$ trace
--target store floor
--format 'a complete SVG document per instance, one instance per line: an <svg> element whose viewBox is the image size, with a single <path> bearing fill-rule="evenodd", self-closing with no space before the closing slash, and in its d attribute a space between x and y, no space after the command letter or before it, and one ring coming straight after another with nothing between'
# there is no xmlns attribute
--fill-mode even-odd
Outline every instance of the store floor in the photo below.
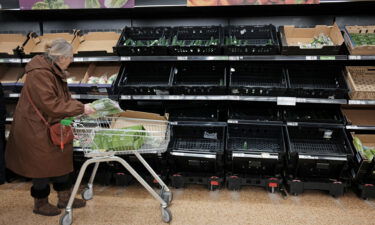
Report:
<svg viewBox="0 0 375 225"><path fill-rule="evenodd" d="M180 225L201 225L205 224L220 225L243 225L247 224L266 225L272 225L285 224L290 225L299 224L303 225L316 224L339 225L353 224L370 225L375 224L374 214L375 210L375 200L365 201L360 199L354 194L350 192L337 199L318 191L312 191L296 197L291 195L285 200L278 194L270 194L260 188L245 188L238 192L223 190L211 192L200 186L188 186L190 188L174 190L174 201L170 208L173 214L173 220L171 224ZM158 204L144 189L137 185L125 188L101 186L96 185L94 189L95 193L94 199L88 202L86 208L74 210L74 225L145 225L162 224ZM0 225L49 225L58 224L59 217L45 217L33 214L32 209L33 201L29 195L30 183L20 182L0 185ZM56 195L54 191L50 202L56 203Z"/></svg>

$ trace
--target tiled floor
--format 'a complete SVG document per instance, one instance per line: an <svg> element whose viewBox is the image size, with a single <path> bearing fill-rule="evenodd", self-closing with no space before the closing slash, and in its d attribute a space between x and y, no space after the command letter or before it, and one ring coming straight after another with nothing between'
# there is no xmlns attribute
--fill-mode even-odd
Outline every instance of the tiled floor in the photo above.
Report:
<svg viewBox="0 0 375 225"><path fill-rule="evenodd" d="M173 214L173 220L171 224L177 225L201 225L205 224L220 225L243 225L247 224L262 225L274 225L283 224L288 225L299 224L308 225L313 224L342 225L351 224L370 225L375 224L375 201L363 201L351 192L340 198L336 199L322 192L307 192L300 196L290 196L285 200L278 194L271 194L259 188L245 188L238 192L223 190L211 192L199 186L190 186L186 189L174 190L174 201L170 208ZM162 224L158 204L141 186L135 185L128 188L98 186L94 187L95 195L93 200L89 201L86 208L74 210L74 225L121 225L125 224L136 225L145 225ZM29 195L30 184L17 182L0 186L0 225L49 225L58 224L59 217L45 217L33 214L32 209L33 201ZM56 203L56 194L52 193L52 203Z"/></svg>

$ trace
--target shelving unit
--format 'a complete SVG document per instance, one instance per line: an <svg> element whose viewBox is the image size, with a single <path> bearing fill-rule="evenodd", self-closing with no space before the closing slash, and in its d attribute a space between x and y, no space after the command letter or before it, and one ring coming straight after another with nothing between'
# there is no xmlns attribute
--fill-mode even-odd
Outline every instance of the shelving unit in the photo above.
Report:
<svg viewBox="0 0 375 225"><path fill-rule="evenodd" d="M0 22L6 22L31 20L40 29L36 33L41 34L49 30L71 30L77 28L105 30L120 30L125 27L160 26L201 26L256 25L273 24L277 27L283 25L291 24L301 26L310 26L320 24L331 25L335 20L341 28L345 23L374 23L373 9L375 5L375 1L351 1L321 0L321 5L271 6L244 6L208 8L202 7L186 7L186 0L138 0L134 9L109 9L33 11L5 10L0 10ZM205 118L223 125L234 125L246 122L244 118L229 118L227 114L228 105L235 103L240 104L264 104L268 107L292 110L300 106L312 105L317 106L375 106L375 100L352 100L342 97L337 99L302 97L298 95L292 97L287 94L274 94L274 96L260 96L232 94L206 95L180 95L171 93L165 95L117 94L109 95L73 94L72 97L86 102L107 97L114 99L125 105L129 103L129 107L136 105L140 108L167 111L168 106L172 106L176 104L189 105L204 103L213 103L213 105L224 105L216 118ZM351 65L373 65L375 61L375 55L348 55L348 53L341 55L226 55L215 53L216 55L187 55L174 56L170 55L138 56L103 56L75 57L73 64L98 62L115 63L125 65L132 63L142 63L179 64L217 63L228 67L232 64L263 63L276 63L288 65L315 65L321 63L344 66ZM224 172L202 176L195 174L188 175L176 169L169 179L174 179L177 186L190 182L208 185L211 189L215 189L219 184L224 184L225 178ZM204 152L204 147L208 143L191 140L186 140L173 147L188 147L201 149L201 152L172 151L168 156L182 159L191 158L200 158L204 161L213 161L217 159L217 155ZM339 196L346 184L337 181L330 183L308 181L304 182L292 180L295 191L307 188L331 190ZM357 125L347 124L343 121L331 126L349 131L375 131L375 126ZM250 158L276 160L276 154L257 154L238 152L234 152L233 156L242 159ZM328 160L344 161L344 157L322 156L305 154L298 157L299 160L311 161ZM300 121L288 120L280 116L278 121L271 121L283 127L302 127L305 123ZM11 58L0 58L0 64L18 64L23 65L29 62L30 58L15 57ZM263 180L262 186L275 187L275 182L278 186L282 183L283 177L277 177L279 180ZM21 93L6 93L5 97L10 101L16 101ZM209 122L196 116L197 124L201 125ZM171 125L178 126L181 121L174 121ZM5 24L4 29L15 26ZM339 16L332 15L333 12L340 12ZM194 121L194 116L184 116ZM8 117L6 121L11 122L12 118ZM223 155L227 154L223 146ZM252 176L250 181L257 181ZM76 147L75 152L82 151ZM349 16L356 16L355 20ZM98 20L98 14L102 19Z"/></svg>

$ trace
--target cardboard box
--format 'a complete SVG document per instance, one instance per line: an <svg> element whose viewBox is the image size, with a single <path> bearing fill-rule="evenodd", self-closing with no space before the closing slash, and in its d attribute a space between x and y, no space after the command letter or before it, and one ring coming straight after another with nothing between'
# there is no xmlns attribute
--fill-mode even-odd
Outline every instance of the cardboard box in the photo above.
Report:
<svg viewBox="0 0 375 225"><path fill-rule="evenodd" d="M122 128L134 126L139 125L143 125L146 130L146 131L150 131L151 136L152 135L152 131L158 131L154 134L159 138L160 138L164 139L165 137L169 138L169 137L168 115L160 116L162 115L151 113L137 111L127 110L124 112L119 114L118 117L124 117L124 119L120 118L113 121L112 122L111 128L114 129L122 129ZM138 120L131 120L133 119L140 119Z"/></svg>
<svg viewBox="0 0 375 225"><path fill-rule="evenodd" d="M112 93L111 90L112 84L89 84L89 78L91 77L95 77L99 78L104 75L106 75L108 79L109 78L113 75L118 75L120 68L120 64L116 63L91 63L88 68L87 72L82 80L81 85L82 91L89 94L108 94Z"/></svg>
<svg viewBox="0 0 375 225"><path fill-rule="evenodd" d="M20 77L21 78L24 73L24 68L22 67L12 66L4 65L0 64L0 80L3 85L6 84L12 84L17 83Z"/></svg>
<svg viewBox="0 0 375 225"><path fill-rule="evenodd" d="M350 67L346 67L346 69L345 78L350 89L349 95L351 99L360 99L362 100L375 99L375 67L373 66L348 66Z"/></svg>
<svg viewBox="0 0 375 225"><path fill-rule="evenodd" d="M40 54L45 52L45 47L46 43L47 43L54 40L58 38L62 38L66 40L67 42L71 43L73 47L73 51L76 51L76 47L79 45L75 42L79 42L78 41L74 41L75 37L74 33L49 33L42 35L44 36L39 36L35 33L31 33L30 32L28 41L22 46L23 54L26 55L31 55Z"/></svg>
<svg viewBox="0 0 375 225"><path fill-rule="evenodd" d="M344 39L341 34L340 30L336 23L331 26L322 25L318 25L313 28L298 28L292 25L287 25L280 28L280 33L282 44L282 53L290 55L297 54L314 54L318 55L320 54L325 55L329 54L331 55L335 55L340 53L341 49L344 45ZM329 36L334 44L334 46L324 46L319 49L313 48L315 49L301 48L298 43L303 43L307 44L312 42L315 36L318 36L322 33Z"/></svg>
<svg viewBox="0 0 375 225"><path fill-rule="evenodd" d="M14 56L18 53L17 51L19 47L23 45L27 38L25 35L21 34L0 34L0 56L3 57L9 57Z"/></svg>
<svg viewBox="0 0 375 225"><path fill-rule="evenodd" d="M118 41L121 35L115 32L90 32L83 35L79 33L81 32L77 32L79 43L77 47L74 52L75 55L88 56L92 55L96 56L101 55L111 55L115 54L113 49Z"/></svg>
<svg viewBox="0 0 375 225"><path fill-rule="evenodd" d="M351 38L350 34L355 33L355 34L362 33L374 34L375 32L375 26L345 26L345 31L344 36L345 42L347 46L350 53L350 54L355 55L374 55L375 53L375 45L356 46L354 41Z"/></svg>
<svg viewBox="0 0 375 225"><path fill-rule="evenodd" d="M349 124L360 126L375 126L375 108L342 108L342 112Z"/></svg>

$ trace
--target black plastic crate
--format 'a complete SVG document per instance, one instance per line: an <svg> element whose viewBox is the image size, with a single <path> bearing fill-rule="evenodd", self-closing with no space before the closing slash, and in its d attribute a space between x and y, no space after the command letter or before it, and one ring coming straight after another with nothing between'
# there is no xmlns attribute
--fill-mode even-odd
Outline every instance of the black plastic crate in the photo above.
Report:
<svg viewBox="0 0 375 225"><path fill-rule="evenodd" d="M226 71L225 66L221 63L213 63L202 62L198 63L185 63L177 64L173 70L173 93L179 95L222 95L226 94Z"/></svg>
<svg viewBox="0 0 375 225"><path fill-rule="evenodd" d="M219 119L220 113L219 109L216 104L204 103L197 103L186 105L187 104L183 104L179 103L181 104L175 104L168 106L167 111L169 115L169 120L172 121L218 121Z"/></svg>
<svg viewBox="0 0 375 225"><path fill-rule="evenodd" d="M271 25L257 25L253 26L230 26L225 28L225 37L224 54L229 55L266 55L279 54L280 50L279 43L275 26Z"/></svg>
<svg viewBox="0 0 375 225"><path fill-rule="evenodd" d="M170 89L172 66L167 63L146 62L148 63L131 63L123 64L120 70L119 77L116 82L117 82L116 87L119 90L115 90L116 93L128 95L167 95L170 93Z"/></svg>
<svg viewBox="0 0 375 225"><path fill-rule="evenodd" d="M322 65L308 66L294 65L288 67L289 83L290 81L289 88L290 86L289 93L291 96L300 97L322 98L339 99L343 99L347 98L348 88L343 75L343 71L341 66L332 66Z"/></svg>
<svg viewBox="0 0 375 225"><path fill-rule="evenodd" d="M222 26L194 26L192 27L174 27L172 33L172 40L171 45L169 48L170 54L175 55L221 55L222 35Z"/></svg>
<svg viewBox="0 0 375 225"><path fill-rule="evenodd" d="M156 55L168 55L168 47L171 42L170 34L171 35L171 27L125 27L117 44L115 50L119 55L130 56Z"/></svg>
<svg viewBox="0 0 375 225"><path fill-rule="evenodd" d="M228 124L227 139L227 169L233 174L239 174L256 175L262 177L268 177L280 176L283 166L285 151L283 126L281 125L245 123L239 123L237 124Z"/></svg>
<svg viewBox="0 0 375 225"><path fill-rule="evenodd" d="M173 173L189 172L202 173L210 173L215 174L223 171L223 158L225 143L225 134L226 124L218 122L214 123L188 122L179 122L171 126L171 140L169 148L170 150L170 163Z"/></svg>
<svg viewBox="0 0 375 225"><path fill-rule="evenodd" d="M277 64L270 64L248 63L243 63L239 64L233 64L230 66L229 85L230 94L237 95L264 96L281 96L285 94L287 90L287 84L286 71L281 65Z"/></svg>
<svg viewBox="0 0 375 225"><path fill-rule="evenodd" d="M242 102L240 103L233 103L229 106L228 115L229 120L241 121L245 121L268 122L273 122L282 123L283 119L283 114L281 109L272 103L273 104L267 103L256 103Z"/></svg>
<svg viewBox="0 0 375 225"><path fill-rule="evenodd" d="M289 168L288 169L289 176L294 179L299 178L317 178L338 179L344 177L347 172L348 162L353 153L344 128L342 127L324 127L319 124L315 126L311 125L288 126L287 130L288 134L287 138L289 151L288 164Z"/></svg>
<svg viewBox="0 0 375 225"><path fill-rule="evenodd" d="M288 107L283 110L284 117L287 122L310 123L318 123L344 125L345 121L341 112L340 106L334 105L329 105L319 106L315 104L313 105L307 105L298 105L294 107Z"/></svg>

